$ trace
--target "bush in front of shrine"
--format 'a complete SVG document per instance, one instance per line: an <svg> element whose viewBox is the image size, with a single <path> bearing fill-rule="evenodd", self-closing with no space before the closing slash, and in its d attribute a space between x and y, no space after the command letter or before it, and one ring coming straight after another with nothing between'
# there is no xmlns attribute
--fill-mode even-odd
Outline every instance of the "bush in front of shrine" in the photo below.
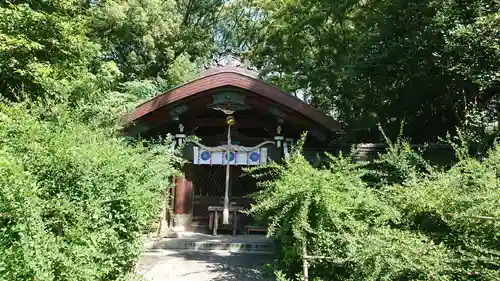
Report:
<svg viewBox="0 0 500 281"><path fill-rule="evenodd" d="M116 280L131 276L142 247L140 235L158 216L162 202L163 193L170 182L169 178L176 170L176 157L168 144L131 144L111 132L72 121L69 111L56 107L42 107L32 104L0 104L0 280Z"/></svg>
<svg viewBox="0 0 500 281"><path fill-rule="evenodd" d="M295 150L289 159L280 165L275 164L253 170L254 174L268 175L259 192L255 196L256 202L250 213L267 219L270 234L280 244L276 266L278 280L289 280L297 275L301 281L304 242L308 256L321 258L309 260L309 280L500 280L500 187L500 147L494 148L484 160L478 160L466 155L461 155L461 160L449 169L445 170L430 166L411 149L407 142L400 139L377 161L369 165L354 162L348 157L331 157L329 163L320 168L313 167L302 155L300 149ZM386 184L374 184L378 179Z"/></svg>

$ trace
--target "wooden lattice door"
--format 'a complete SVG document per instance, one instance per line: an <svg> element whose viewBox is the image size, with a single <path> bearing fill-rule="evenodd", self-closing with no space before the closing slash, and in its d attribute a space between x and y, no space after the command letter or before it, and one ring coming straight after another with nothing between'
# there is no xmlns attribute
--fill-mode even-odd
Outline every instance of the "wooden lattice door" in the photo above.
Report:
<svg viewBox="0 0 500 281"><path fill-rule="evenodd" d="M226 167L221 165L199 165L195 167L193 183L193 193L194 197L193 204L193 216L203 224L208 223L208 206L222 206L224 201L225 182L226 172ZM256 182L254 178L244 173L242 166L230 166L230 185L229 192L230 204L249 208L251 201L248 195L256 191Z"/></svg>

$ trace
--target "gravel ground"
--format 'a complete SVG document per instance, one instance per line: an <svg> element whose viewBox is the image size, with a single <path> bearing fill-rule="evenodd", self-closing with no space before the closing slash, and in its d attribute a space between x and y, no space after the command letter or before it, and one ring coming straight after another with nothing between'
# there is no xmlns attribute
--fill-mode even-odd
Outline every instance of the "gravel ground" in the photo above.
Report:
<svg viewBox="0 0 500 281"><path fill-rule="evenodd" d="M137 273L141 275L150 281L249 281L272 280L268 278L265 278L263 272L265 264L269 262L271 258L270 256L251 254L210 253L168 251L164 250L160 252L148 252L144 254L137 268Z"/></svg>

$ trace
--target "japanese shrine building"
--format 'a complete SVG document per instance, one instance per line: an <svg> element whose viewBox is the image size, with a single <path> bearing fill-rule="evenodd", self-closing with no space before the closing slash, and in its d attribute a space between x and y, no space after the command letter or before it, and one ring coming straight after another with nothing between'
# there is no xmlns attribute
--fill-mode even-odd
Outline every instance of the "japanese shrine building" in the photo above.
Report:
<svg viewBox="0 0 500 281"><path fill-rule="evenodd" d="M309 133L304 147L320 152L329 147L340 127L339 123L288 93L259 79L257 74L244 69L232 67L222 67L208 70L193 80L158 96L136 107L134 111L125 116L125 131L128 135L146 138L170 134L175 136L177 143L183 145L183 157L188 161L182 168L184 176L175 178L174 207L174 225L178 229L203 231L208 224L208 205L223 205L226 182L226 169L229 165L229 204L248 207L251 201L245 196L257 190L253 178L242 173L242 167L263 164L269 161L280 161L288 152L291 143L299 138L304 131ZM230 128L230 145L228 146L228 128Z"/></svg>

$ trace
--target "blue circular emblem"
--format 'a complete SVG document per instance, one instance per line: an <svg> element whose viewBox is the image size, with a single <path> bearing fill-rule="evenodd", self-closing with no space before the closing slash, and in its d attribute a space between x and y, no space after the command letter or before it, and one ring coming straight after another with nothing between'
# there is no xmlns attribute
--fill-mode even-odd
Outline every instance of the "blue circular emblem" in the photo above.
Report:
<svg viewBox="0 0 500 281"><path fill-rule="evenodd" d="M205 151L201 153L200 158L204 161L206 161L210 159L211 155L211 153L207 151Z"/></svg>
<svg viewBox="0 0 500 281"><path fill-rule="evenodd" d="M255 162L259 160L260 160L260 156L258 152L251 152L249 155L250 160Z"/></svg>
<svg viewBox="0 0 500 281"><path fill-rule="evenodd" d="M233 152L229 152L229 161L233 161L235 158L235 153ZM228 156L226 151L225 156L226 154L225 158L228 159Z"/></svg>

